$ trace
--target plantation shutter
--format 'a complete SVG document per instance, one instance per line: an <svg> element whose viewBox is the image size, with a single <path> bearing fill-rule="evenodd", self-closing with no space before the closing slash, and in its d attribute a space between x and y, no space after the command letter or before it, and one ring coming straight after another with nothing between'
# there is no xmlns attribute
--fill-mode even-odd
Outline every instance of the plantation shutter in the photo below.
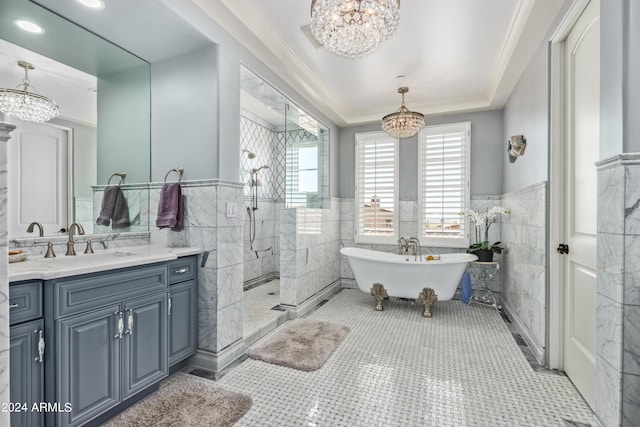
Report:
<svg viewBox="0 0 640 427"><path fill-rule="evenodd" d="M356 205L357 223L356 236L375 236L383 238L395 238L397 225L396 217L397 205L397 183L398 141L383 133L357 134L356 173Z"/></svg>
<svg viewBox="0 0 640 427"><path fill-rule="evenodd" d="M468 245L468 240L465 217L460 215L469 206L469 156L470 122L449 125L425 127L420 134L420 162L421 166L420 187L421 224L419 224L421 237L434 240L428 243L462 247Z"/></svg>

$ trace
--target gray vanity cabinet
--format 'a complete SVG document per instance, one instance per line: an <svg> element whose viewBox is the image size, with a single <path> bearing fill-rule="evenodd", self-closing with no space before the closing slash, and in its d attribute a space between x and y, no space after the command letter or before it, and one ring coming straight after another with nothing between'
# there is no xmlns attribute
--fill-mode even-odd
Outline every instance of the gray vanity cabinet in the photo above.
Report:
<svg viewBox="0 0 640 427"><path fill-rule="evenodd" d="M166 293L160 293L128 302L123 305L125 321L125 329L123 343L124 347L123 354L124 361L123 370L123 377L126 382L124 386L124 399L140 391L168 375L167 329L168 325L168 298Z"/></svg>
<svg viewBox="0 0 640 427"><path fill-rule="evenodd" d="M44 425L43 411L32 411L34 404L38 405L44 401L44 386L45 344L43 310L42 281L31 281L11 285L9 289L10 321L10 402L2 402L13 407L6 409L11 411L10 418L12 427L39 427Z"/></svg>
<svg viewBox="0 0 640 427"><path fill-rule="evenodd" d="M197 311L197 283L195 279L169 286L169 299L170 303L169 316L170 329L169 330L169 365L171 366L194 354L197 349L197 333L196 329L197 321L196 317Z"/></svg>
<svg viewBox="0 0 640 427"><path fill-rule="evenodd" d="M54 312L56 317L56 401L72 403L72 412L58 412L56 425L61 426L79 426L95 418L168 375L168 341L167 264L162 264L107 272L53 281Z"/></svg>
<svg viewBox="0 0 640 427"><path fill-rule="evenodd" d="M11 427L39 427L43 425L43 412L32 411L32 405L37 405L44 400L44 364L39 361L38 352L39 332L43 331L44 323L43 318L33 321L24 323L16 326L12 326L10 330L11 337L10 342L10 401L5 403L16 406L11 408Z"/></svg>
<svg viewBox="0 0 640 427"><path fill-rule="evenodd" d="M169 366L172 366L197 352L197 256L190 256L177 259L169 262Z"/></svg>
<svg viewBox="0 0 640 427"><path fill-rule="evenodd" d="M72 411L68 413L57 413L59 426L80 425L109 409L118 405L121 400L120 374L122 341L117 338L119 305L111 305L100 309L62 319L56 323L56 327L58 339L56 352L58 361L56 374L58 387L57 393L59 402L68 402L72 404Z"/></svg>

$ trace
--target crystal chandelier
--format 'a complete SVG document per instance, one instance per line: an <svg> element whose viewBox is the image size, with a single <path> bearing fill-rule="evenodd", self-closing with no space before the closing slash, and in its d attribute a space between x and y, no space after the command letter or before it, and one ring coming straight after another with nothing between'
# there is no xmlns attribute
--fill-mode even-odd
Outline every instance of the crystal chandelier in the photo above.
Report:
<svg viewBox="0 0 640 427"><path fill-rule="evenodd" d="M312 0L311 7L311 32L316 39L331 51L339 55L355 58L366 54L379 46L394 33L399 21L400 0Z"/></svg>
<svg viewBox="0 0 640 427"><path fill-rule="evenodd" d="M405 105L404 95L409 91L408 87L400 87L397 92L402 94L402 102L399 110L383 117L382 122L382 129L393 138L408 138L417 134L425 125L424 115L420 113L409 111Z"/></svg>
<svg viewBox="0 0 640 427"><path fill-rule="evenodd" d="M28 78L28 71L36 69L33 65L24 61L19 61L18 66L22 67L25 71L25 75L21 85L24 86L22 90L4 88L0 90L0 111L10 117L26 121L35 122L45 122L57 116L59 107L57 102L41 95L28 91L29 88L33 89Z"/></svg>

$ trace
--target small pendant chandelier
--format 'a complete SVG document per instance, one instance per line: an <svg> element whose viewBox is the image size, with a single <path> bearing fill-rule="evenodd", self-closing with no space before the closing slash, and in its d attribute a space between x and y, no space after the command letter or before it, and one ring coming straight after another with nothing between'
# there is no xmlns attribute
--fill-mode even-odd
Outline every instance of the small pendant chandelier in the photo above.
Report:
<svg viewBox="0 0 640 427"><path fill-rule="evenodd" d="M409 91L408 87L399 87L398 93L402 94L402 102L399 110L383 117L382 122L382 129L393 138L408 138L417 134L425 125L424 115L420 113L408 110L405 105L404 95Z"/></svg>
<svg viewBox="0 0 640 427"><path fill-rule="evenodd" d="M24 88L21 90L4 88L0 90L0 111L8 116L21 120L40 123L45 122L57 116L59 107L57 102L41 95L28 91L29 87L33 90L28 77L28 71L36 69L33 65L24 61L19 61L17 65L25 70L25 75L21 84Z"/></svg>
<svg viewBox="0 0 640 427"><path fill-rule="evenodd" d="M392 35L398 25L399 19L400 0L312 0L311 7L311 21L310 26L313 36L329 50L339 55L353 58L363 56L378 47Z"/></svg>

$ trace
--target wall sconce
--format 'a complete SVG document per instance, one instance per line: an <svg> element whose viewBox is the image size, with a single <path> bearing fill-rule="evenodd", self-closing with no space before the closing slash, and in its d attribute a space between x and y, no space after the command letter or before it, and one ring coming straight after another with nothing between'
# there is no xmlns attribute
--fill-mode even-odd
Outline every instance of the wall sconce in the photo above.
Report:
<svg viewBox="0 0 640 427"><path fill-rule="evenodd" d="M526 140L523 135L515 135L510 137L510 139L507 143L507 150L509 158L510 163L514 163L517 157L524 155L526 147Z"/></svg>

